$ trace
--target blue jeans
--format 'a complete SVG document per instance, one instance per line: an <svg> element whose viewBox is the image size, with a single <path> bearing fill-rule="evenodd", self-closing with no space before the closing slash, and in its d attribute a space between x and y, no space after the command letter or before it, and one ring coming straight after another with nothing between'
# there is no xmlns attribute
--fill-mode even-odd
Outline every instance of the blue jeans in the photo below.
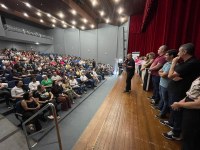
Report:
<svg viewBox="0 0 200 150"><path fill-rule="evenodd" d="M158 76L152 75L152 79L153 89L153 96L152 96L155 100L155 104L158 104L160 99L159 90L160 76Z"/></svg>
<svg viewBox="0 0 200 150"><path fill-rule="evenodd" d="M161 115L166 115L169 109L168 100L168 92L167 88L164 87L160 85L159 87L160 97L159 107L162 108L160 114ZM160 106L161 104L162 106L163 107Z"/></svg>

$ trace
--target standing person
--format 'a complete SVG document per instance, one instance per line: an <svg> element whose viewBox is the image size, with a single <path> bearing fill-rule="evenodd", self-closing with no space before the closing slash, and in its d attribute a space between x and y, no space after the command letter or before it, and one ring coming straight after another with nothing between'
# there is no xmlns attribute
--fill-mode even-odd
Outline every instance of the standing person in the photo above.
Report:
<svg viewBox="0 0 200 150"><path fill-rule="evenodd" d="M163 65L162 69L159 70L160 82L159 88L160 96L160 100L159 104L158 109L161 110L160 114L155 116L157 117L155 118L158 118L162 119L166 118L166 114L167 114L169 109L168 100L168 86L169 80L168 75L171 65L173 58L175 58L177 55L177 51L174 49L170 50L168 50L165 55L165 57L167 62Z"/></svg>
<svg viewBox="0 0 200 150"><path fill-rule="evenodd" d="M171 79L168 85L169 97L169 105L171 105L175 102L177 102L181 100L186 96L186 92L188 91L190 87L192 82L200 75L200 64L198 60L194 57L194 45L191 43L187 43L180 46L178 54L178 57L175 57L172 61L171 67L169 71L168 77ZM171 110L170 115L169 121L163 121L162 124L168 125L172 125L173 127L172 131L166 132L168 133L163 133L163 136L168 139L179 140L181 139L181 133L182 111L181 109L179 110ZM184 61L180 63L177 62L181 59Z"/></svg>
<svg viewBox="0 0 200 150"><path fill-rule="evenodd" d="M124 91L125 92L130 92L131 88L131 80L134 75L135 71L135 61L133 59L131 54L128 54L127 57L126 63L122 64L126 67L127 76L126 81L126 87Z"/></svg>
<svg viewBox="0 0 200 150"><path fill-rule="evenodd" d="M166 62L165 58L165 54L167 50L167 46L165 45L163 45L159 47L158 52L157 52L159 56L154 60L149 69L150 72L152 77L153 91L153 96L151 97L150 98L154 104L155 105L157 105L158 104L160 99L159 90L160 77L158 73L158 72L165 63Z"/></svg>
<svg viewBox="0 0 200 150"><path fill-rule="evenodd" d="M174 102L171 106L174 110L179 110L177 109L183 108L182 130L182 138L183 136L182 149L185 150L199 150L200 148L200 144L199 140L200 134L200 77L198 77L192 84L190 88L186 93L187 96L182 100L178 102Z"/></svg>

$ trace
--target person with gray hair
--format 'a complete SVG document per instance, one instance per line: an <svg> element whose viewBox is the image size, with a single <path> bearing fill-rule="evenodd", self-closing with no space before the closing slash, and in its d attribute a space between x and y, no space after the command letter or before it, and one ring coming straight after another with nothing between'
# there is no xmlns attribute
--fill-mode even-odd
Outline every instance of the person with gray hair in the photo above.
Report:
<svg viewBox="0 0 200 150"><path fill-rule="evenodd" d="M194 57L194 53L195 49L193 44L191 43L188 43L181 45L179 49L178 56L173 59L172 62L171 67L169 71L168 78L172 79L170 80L168 85L169 99L169 105L171 105L175 102L178 102L183 99L186 95L186 93L189 89L193 81L199 76L200 76L200 62ZM180 110L171 110L170 115L169 121L162 121L163 124L173 126L173 130L166 133L163 133L163 136L168 139L179 140L181 139L182 116L182 109L178 109Z"/></svg>

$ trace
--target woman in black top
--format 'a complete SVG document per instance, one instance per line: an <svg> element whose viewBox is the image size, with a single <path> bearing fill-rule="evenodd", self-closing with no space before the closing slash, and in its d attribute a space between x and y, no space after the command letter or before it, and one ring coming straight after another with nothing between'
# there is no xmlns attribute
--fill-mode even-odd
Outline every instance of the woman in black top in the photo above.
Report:
<svg viewBox="0 0 200 150"><path fill-rule="evenodd" d="M24 92L23 99L21 102L21 105L23 117L23 120L26 120L36 113L40 108L40 104L37 101L37 100L32 97L32 93L28 92L26 92L25 94ZM37 131L41 130L41 128L42 128L40 123L38 119L38 117L36 117L34 118L29 122L35 125L36 132Z"/></svg>

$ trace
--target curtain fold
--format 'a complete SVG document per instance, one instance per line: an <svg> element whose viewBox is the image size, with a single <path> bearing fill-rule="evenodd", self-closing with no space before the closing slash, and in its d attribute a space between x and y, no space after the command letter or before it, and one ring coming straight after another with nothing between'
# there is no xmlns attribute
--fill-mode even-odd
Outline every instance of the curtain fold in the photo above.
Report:
<svg viewBox="0 0 200 150"><path fill-rule="evenodd" d="M140 51L141 55L144 55L149 52L153 52L157 53L159 46L163 44L167 44L170 49L178 49L180 45L185 43L190 42L194 43L196 49L195 53L198 58L200 58L200 1L194 0L157 0L157 8L151 9L149 4L145 6L144 15L131 16L130 19L128 49L128 53L136 51ZM150 21L145 23L145 18L147 18L150 17L151 19ZM152 11L156 9L156 13L146 12L150 10ZM155 0L147 0L147 3L153 2ZM153 4L152 8L156 6ZM145 16L149 14L151 16ZM145 27L145 30L141 29Z"/></svg>

